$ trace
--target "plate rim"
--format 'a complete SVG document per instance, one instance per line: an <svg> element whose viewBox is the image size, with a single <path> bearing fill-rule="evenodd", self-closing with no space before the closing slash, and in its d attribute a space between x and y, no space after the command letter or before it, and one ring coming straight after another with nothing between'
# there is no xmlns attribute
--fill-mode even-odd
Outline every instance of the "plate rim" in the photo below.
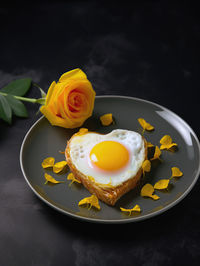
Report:
<svg viewBox="0 0 200 266"><path fill-rule="evenodd" d="M23 139L20 150L20 155L19 157L21 170L23 174L25 180L31 189L36 195L38 197L49 206L58 211L68 216L78 220L90 222L94 223L109 224L121 224L135 222L143 221L154 217L163 213L177 205L180 202L190 193L197 181L199 177L200 173L200 161L199 164L198 169L194 178L191 184L183 194L178 198L168 205L157 211L142 216L134 217L127 219L112 219L110 220L87 217L76 214L71 213L58 207L51 203L40 195L33 187L29 181L24 171L22 159L24 147L27 139L30 133L35 126L43 119L45 118L43 114L29 129L26 133ZM176 117L181 120L181 121L191 132L197 143L198 151L200 155L200 143L198 138L196 134L190 125L182 118L174 112L167 108L157 103L144 99L130 96L112 95L98 95L94 98L121 98L133 100L147 103L158 107L169 112Z"/></svg>

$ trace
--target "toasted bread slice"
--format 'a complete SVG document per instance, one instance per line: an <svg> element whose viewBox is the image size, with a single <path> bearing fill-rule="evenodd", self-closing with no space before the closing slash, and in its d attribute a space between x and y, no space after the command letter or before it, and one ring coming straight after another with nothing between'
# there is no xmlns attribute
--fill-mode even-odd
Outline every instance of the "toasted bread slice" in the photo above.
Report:
<svg viewBox="0 0 200 266"><path fill-rule="evenodd" d="M139 169L135 176L127 180L121 184L115 187L103 187L101 186L93 180L79 171L78 170L72 162L71 158L70 157L70 143L73 137L72 135L72 138L68 141L67 146L65 152L66 159L71 171L77 179L81 181L81 182L85 187L91 194L95 194L98 198L99 199L106 203L106 204L114 206L117 200L122 196L137 186L139 182L143 172L142 167ZM143 137L145 148L145 161L147 158L147 143L145 139Z"/></svg>

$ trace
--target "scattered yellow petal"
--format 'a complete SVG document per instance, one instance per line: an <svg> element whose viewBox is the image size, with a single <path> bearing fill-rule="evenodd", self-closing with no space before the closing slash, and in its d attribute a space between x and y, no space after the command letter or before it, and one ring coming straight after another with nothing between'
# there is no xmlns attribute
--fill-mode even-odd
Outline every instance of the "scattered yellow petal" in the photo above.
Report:
<svg viewBox="0 0 200 266"><path fill-rule="evenodd" d="M113 124L113 120L112 113L107 113L109 114L105 114L100 117L100 120L103 126L109 126L112 122Z"/></svg>
<svg viewBox="0 0 200 266"><path fill-rule="evenodd" d="M45 172L44 176L46 180L45 184L47 184L49 182L54 184L63 183L65 182L63 181L59 181L55 180L52 176L46 173Z"/></svg>
<svg viewBox="0 0 200 266"><path fill-rule="evenodd" d="M143 175L144 174L146 173L144 172L150 172L151 168L151 162L149 160L145 160L142 164Z"/></svg>
<svg viewBox="0 0 200 266"><path fill-rule="evenodd" d="M172 176L170 177L179 177L183 176L183 172L177 167L173 167L171 168L172 172Z"/></svg>
<svg viewBox="0 0 200 266"><path fill-rule="evenodd" d="M81 181L75 178L74 174L73 173L69 173L67 177L67 180L71 180L72 182L71 181L70 185L75 182L80 183L81 183Z"/></svg>
<svg viewBox="0 0 200 266"><path fill-rule="evenodd" d="M141 196L149 196L150 195L151 196L153 194L154 190L153 186L150 184L148 183L144 185L141 190Z"/></svg>
<svg viewBox="0 0 200 266"><path fill-rule="evenodd" d="M49 157L45 159L44 159L42 163L42 167L45 168L53 167L55 160L53 157Z"/></svg>
<svg viewBox="0 0 200 266"><path fill-rule="evenodd" d="M171 180L167 179L163 179L159 180L159 181L155 183L154 188L155 189L161 190L166 189L168 188L169 182Z"/></svg>
<svg viewBox="0 0 200 266"><path fill-rule="evenodd" d="M153 126L147 122L142 118L139 118L138 121L144 130L150 131L154 130L154 126Z"/></svg>
<svg viewBox="0 0 200 266"><path fill-rule="evenodd" d="M67 164L67 162L65 161L59 161L61 162L56 162L58 163L54 164L53 168L53 172L56 173L58 173L62 171Z"/></svg>
<svg viewBox="0 0 200 266"><path fill-rule="evenodd" d="M158 200L160 197L154 194L153 196L154 191L154 187L150 184L149 185L148 183L144 185L141 190L141 196L144 197L149 197L155 200Z"/></svg>
<svg viewBox="0 0 200 266"><path fill-rule="evenodd" d="M99 211L100 209L100 207L98 199L96 196L97 195L92 195L89 197L87 197L83 199L80 201L79 200L78 206L85 205L85 204L89 205L88 209L90 209L92 206L98 209Z"/></svg>
<svg viewBox="0 0 200 266"><path fill-rule="evenodd" d="M173 151L173 148L178 146L177 144L172 142L172 138L168 135L165 135L165 137L164 135L160 141L161 146L160 147L161 150L165 149L168 150Z"/></svg>
<svg viewBox="0 0 200 266"><path fill-rule="evenodd" d="M155 200L158 200L160 197L158 195L154 194L155 195L151 195L151 198Z"/></svg>
<svg viewBox="0 0 200 266"><path fill-rule="evenodd" d="M86 128L80 128L78 133L79 135L83 135L88 132L88 129Z"/></svg>
<svg viewBox="0 0 200 266"><path fill-rule="evenodd" d="M162 137L160 141L160 144L167 145L172 143L172 138L168 135L166 135Z"/></svg>
<svg viewBox="0 0 200 266"><path fill-rule="evenodd" d="M162 160L160 158L161 152L158 146L157 147L156 145L154 154L153 158L149 159L151 160L155 160L157 159Z"/></svg>
<svg viewBox="0 0 200 266"><path fill-rule="evenodd" d="M128 212L130 216L132 213L133 212L141 212L141 209L139 205L135 205L132 209L128 209L120 207L120 210L123 212Z"/></svg>
<svg viewBox="0 0 200 266"><path fill-rule="evenodd" d="M155 146L150 142L147 142L147 147L150 148Z"/></svg>

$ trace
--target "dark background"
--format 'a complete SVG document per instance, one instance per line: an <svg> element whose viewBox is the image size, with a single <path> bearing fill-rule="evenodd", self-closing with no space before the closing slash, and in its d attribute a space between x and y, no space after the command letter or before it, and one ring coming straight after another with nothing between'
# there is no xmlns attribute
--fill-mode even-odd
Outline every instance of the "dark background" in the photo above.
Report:
<svg viewBox="0 0 200 266"><path fill-rule="evenodd" d="M62 73L77 67L83 68L98 95L112 94L133 96L159 103L180 115L194 130L199 138L199 92L200 26L199 9L189 1L135 1L131 4L127 1L61 1L13 2L0 3L0 88L16 78L30 77L46 91L53 80L57 80ZM32 265L52 266L57 265L131 265L199 265L200 253L200 234L199 181L188 196L177 206L161 215L146 221L125 225L100 225L76 221L59 213L47 206L34 195L24 180L19 163L19 152L23 138L30 127L41 115L36 115L39 106L26 104L29 111L29 119L14 119L11 127L0 120L0 168L0 265ZM31 97L39 97L39 91L33 87L27 95Z"/></svg>

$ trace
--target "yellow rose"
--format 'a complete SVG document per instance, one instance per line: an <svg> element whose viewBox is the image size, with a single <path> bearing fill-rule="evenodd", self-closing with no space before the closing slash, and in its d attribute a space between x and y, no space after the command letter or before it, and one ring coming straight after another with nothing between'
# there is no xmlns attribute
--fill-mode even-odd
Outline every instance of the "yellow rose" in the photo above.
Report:
<svg viewBox="0 0 200 266"><path fill-rule="evenodd" d="M74 128L79 127L83 124L85 120L91 116L93 111L94 105L95 93L90 82L87 78L86 74L80 69L74 69L74 70L67 72L62 75L57 83L53 81L48 91L45 104L39 109L49 121L53 125L62 127L67 128Z"/></svg>

